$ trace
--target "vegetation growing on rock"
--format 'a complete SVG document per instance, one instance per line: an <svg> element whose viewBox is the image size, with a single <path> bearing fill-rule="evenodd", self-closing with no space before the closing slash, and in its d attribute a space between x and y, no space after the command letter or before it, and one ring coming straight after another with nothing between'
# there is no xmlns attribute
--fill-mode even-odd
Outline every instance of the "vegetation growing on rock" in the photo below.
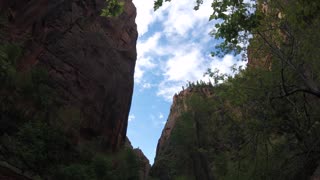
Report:
<svg viewBox="0 0 320 180"><path fill-rule="evenodd" d="M77 180L100 179L117 180L140 179L141 159L133 149L124 145L126 137L127 116L129 112L133 85L133 73L136 56L135 44L137 36L136 25L134 21L136 12L132 1L126 1L121 5L126 7L125 14L119 18L108 19L99 16L104 0L94 1L37 1L6 0L0 2L0 159L0 179L14 179L18 180L35 179L60 179ZM118 78L123 79L126 84L114 88L112 81L119 82ZM106 70L105 66L119 66L111 72ZM120 12L116 7L109 12L115 16ZM120 40L122 35L126 35L126 40ZM122 89L127 93L122 93L118 88ZM117 98L117 92L122 98ZM95 53L90 53L93 48Z"/></svg>
<svg viewBox="0 0 320 180"><path fill-rule="evenodd" d="M103 148L105 142L98 137L87 142L79 144L77 134L79 130L81 121L80 111L71 107L65 107L61 105L52 87L45 70L36 68L29 72L18 72L15 63L22 49L12 44L0 45L0 61L1 67L0 71L2 83L0 91L0 119L1 124L0 151L0 160L21 170L23 174L28 173L30 176L45 179L49 178L75 180L99 179L118 180L139 179L139 173L140 163L133 149L124 147L118 153L104 152Z"/></svg>
<svg viewBox="0 0 320 180"><path fill-rule="evenodd" d="M223 55L227 53L238 53L242 50L247 50L248 66L245 70L239 68L238 74L233 77L210 70L206 73L212 78L215 86L206 87L203 83L189 84L189 88L181 92L173 106L182 111L175 120L175 125L163 147L158 151L155 163L151 170L151 176L165 180L180 178L201 180L206 179L255 179L292 180L309 179L319 165L320 155L319 83L320 67L318 62L320 57L320 51L318 43L320 39L319 27L320 23L319 2L303 0L297 1L255 1L257 4L250 5L243 1L214 1L212 5L215 11L211 18L224 20L213 34L217 38L225 38L224 42L218 47L221 51L214 55ZM247 48L240 45L246 41L251 42ZM156 6L161 5L163 1L157 1ZM209 88L211 93L203 93ZM253 6L256 11L249 11Z"/></svg>

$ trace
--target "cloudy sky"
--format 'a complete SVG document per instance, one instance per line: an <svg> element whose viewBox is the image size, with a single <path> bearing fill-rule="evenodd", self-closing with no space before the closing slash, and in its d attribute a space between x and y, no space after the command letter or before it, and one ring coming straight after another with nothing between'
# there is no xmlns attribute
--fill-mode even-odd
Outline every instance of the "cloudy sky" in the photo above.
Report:
<svg viewBox="0 0 320 180"><path fill-rule="evenodd" d="M182 86L186 85L188 81L194 81L204 79L203 75L208 68L218 69L223 73L227 73L231 72L230 67L236 63L243 65L243 62L239 62L231 55L227 55L222 58L214 58L210 57L210 53L218 42L209 36L209 32L214 28L214 21L209 21L209 17L212 12L211 7L211 1L205 0L203 4L198 11L194 11L195 0L174 0L170 3L166 3L158 10L154 13L153 8L154 0L132 0L137 8L137 15L136 22L138 26L139 36L137 46L138 57L135 72L135 83L133 99L129 119L129 125L127 134L132 144L135 148L140 147L149 160L152 165L153 162L157 143L168 116L173 95L182 90Z"/></svg>

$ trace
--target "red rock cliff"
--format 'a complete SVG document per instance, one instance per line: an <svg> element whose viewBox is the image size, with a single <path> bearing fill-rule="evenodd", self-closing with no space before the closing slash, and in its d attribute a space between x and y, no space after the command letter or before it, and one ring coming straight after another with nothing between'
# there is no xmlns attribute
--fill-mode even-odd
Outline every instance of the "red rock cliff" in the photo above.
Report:
<svg viewBox="0 0 320 180"><path fill-rule="evenodd" d="M214 97L213 89L210 85L205 87L190 87L182 91L178 94L174 95L169 116L157 145L156 157L150 171L150 176L162 180L170 180L178 178L184 179L210 180L210 174L208 166L207 156L200 152L193 153L189 153L190 149L201 149L203 145L207 145L206 142L198 140L209 135L205 133L207 127L205 123L207 120L200 120L200 118L194 115L191 115L194 110L190 105L190 98L196 95L205 99L210 99ZM177 131L183 134L183 139L178 140L185 142L182 149L177 140ZM197 143L194 143L191 139L196 138ZM181 129L182 125L184 127L189 126L185 129ZM187 176L178 176L184 174ZM187 114L188 120L185 119ZM190 124L185 126L182 124Z"/></svg>
<svg viewBox="0 0 320 180"><path fill-rule="evenodd" d="M210 87L206 88L188 88L182 91L178 94L174 95L172 104L170 109L170 113L166 123L159 140L158 141L156 153L156 158L160 153L160 152L164 150L166 148L166 144L170 137L172 131L175 126L177 120L180 115L184 112L188 111L188 106L186 101L188 96L189 97L194 93L200 94L206 97L211 97L213 94Z"/></svg>
<svg viewBox="0 0 320 180"><path fill-rule="evenodd" d="M0 9L8 19L8 26L5 30L10 33L6 40L24 42L25 53L19 64L20 71L27 71L35 66L45 67L54 83L55 87L65 106L72 106L81 110L83 119L80 134L81 138L88 139L92 137L102 136L106 142L107 148L115 150L126 140L127 119L132 99L134 69L136 58L136 50L137 30L135 22L136 10L131 0L125 0L124 12L118 17L110 18L100 17L100 11L105 5L105 0L0 0Z"/></svg>

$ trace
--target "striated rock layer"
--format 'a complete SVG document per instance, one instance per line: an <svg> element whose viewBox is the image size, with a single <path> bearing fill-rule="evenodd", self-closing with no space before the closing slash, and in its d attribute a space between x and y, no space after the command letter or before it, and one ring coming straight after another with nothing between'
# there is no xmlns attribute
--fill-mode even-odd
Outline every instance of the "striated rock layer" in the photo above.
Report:
<svg viewBox="0 0 320 180"><path fill-rule="evenodd" d="M2 0L0 4L0 9L8 18L8 26L6 30L9 34L7 41L24 42L25 53L18 66L20 71L28 71L35 66L45 67L48 71L63 105L78 108L81 112L82 119L79 139L88 139L100 136L104 138L107 149L116 150L126 139L127 119L131 103L133 88L133 79L136 56L136 50L137 30L135 22L136 10L131 0L125 0L124 12L119 17L113 18L100 17L100 11L106 5L104 0Z"/></svg>

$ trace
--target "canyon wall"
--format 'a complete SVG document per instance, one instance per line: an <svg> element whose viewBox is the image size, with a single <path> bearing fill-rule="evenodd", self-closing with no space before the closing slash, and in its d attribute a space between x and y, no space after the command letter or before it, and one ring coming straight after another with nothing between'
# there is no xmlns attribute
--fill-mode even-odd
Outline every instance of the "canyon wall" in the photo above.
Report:
<svg viewBox="0 0 320 180"><path fill-rule="evenodd" d="M137 29L135 22L136 10L131 0L125 0L124 12L118 17L107 18L100 16L101 9L106 5L104 0L34 0L28 1L18 0L1 1L0 8L8 20L8 25L3 28L8 34L6 40L10 42L23 42L24 53L18 64L19 71L28 71L35 67L43 67L48 71L50 78L54 83L53 87L56 91L61 101L62 106L80 109L82 119L79 139L89 140L94 137L102 136L108 149L116 150L124 142L126 137L127 121L133 89L133 77L136 58L136 51Z"/></svg>
<svg viewBox="0 0 320 180"><path fill-rule="evenodd" d="M195 88L190 87L182 91L174 96L169 116L158 142L154 165L152 166L150 174L152 178L157 178L161 180L184 179L196 179L207 180L212 179L212 173L210 169L210 159L207 153L201 152L201 149L209 148L211 145L209 141L210 136L208 128L211 128L205 123L208 123L209 119L201 114L190 104L196 96L202 99L210 99L214 98L213 90L210 86L201 88L193 87ZM198 108L202 108L200 105Z"/></svg>
<svg viewBox="0 0 320 180"><path fill-rule="evenodd" d="M0 125L0 179L24 180L37 178L44 179L142 179L146 179L150 167L149 162L140 150L125 146L128 120L133 90L134 76L134 70L137 56L136 45L138 34L135 21L136 9L131 0L123 0L124 4L123 12L118 17L100 17L101 11L107 5L105 0L1 0L0 5L0 63L6 62L16 75L11 79L6 76L7 69L1 69L0 78L6 78L14 81L13 85L3 86L0 90ZM2 55L10 54L6 47L16 47L12 54L19 54L17 60ZM45 91L50 93L38 94L29 90ZM8 102L2 100L10 98L15 100ZM41 103L50 104L43 108ZM25 83L19 79L29 80ZM25 134L27 128L30 133ZM38 98L41 102L39 106Z"/></svg>

